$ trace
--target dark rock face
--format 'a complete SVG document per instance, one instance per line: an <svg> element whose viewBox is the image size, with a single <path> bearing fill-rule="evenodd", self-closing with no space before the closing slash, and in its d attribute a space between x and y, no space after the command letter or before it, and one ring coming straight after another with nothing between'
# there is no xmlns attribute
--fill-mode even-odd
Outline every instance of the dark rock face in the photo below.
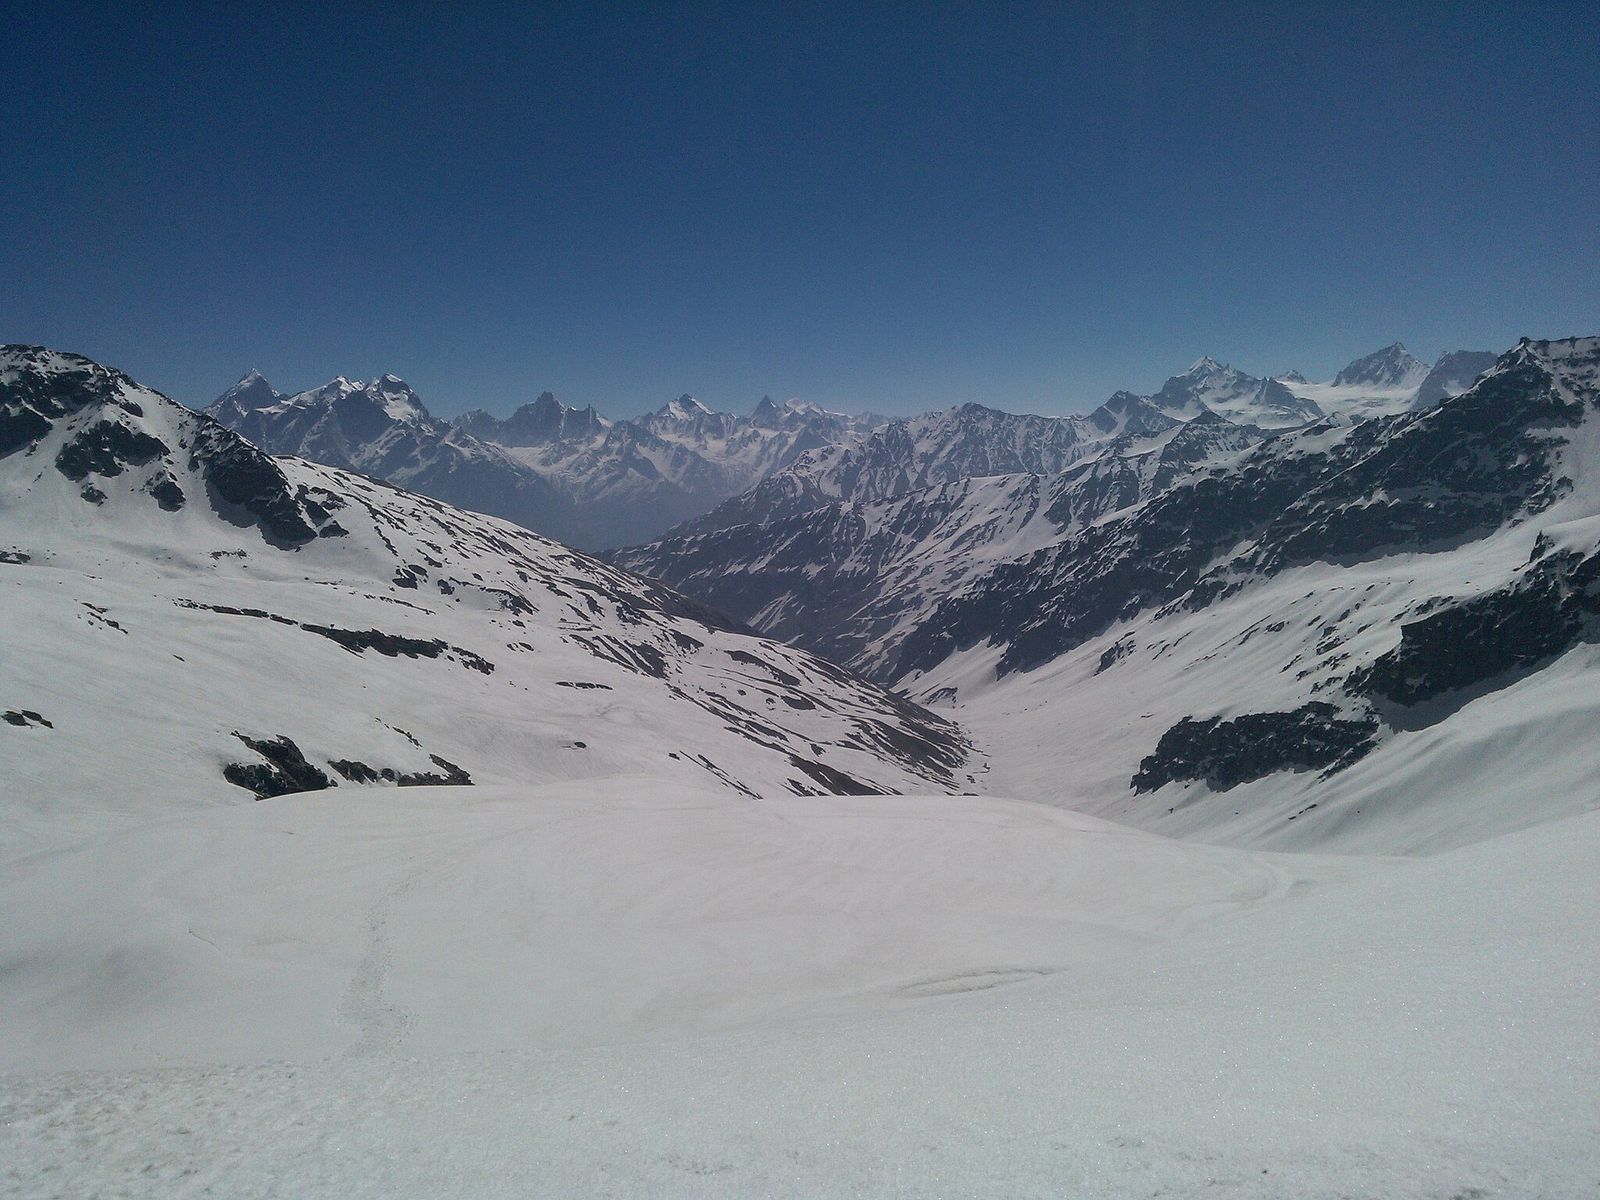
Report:
<svg viewBox="0 0 1600 1200"><path fill-rule="evenodd" d="M215 512L240 525L257 524L269 542L286 549L307 543L317 536L280 467L261 451L208 418L204 418L191 445L189 468L203 473Z"/></svg>
<svg viewBox="0 0 1600 1200"><path fill-rule="evenodd" d="M1560 655L1582 641L1600 640L1600 553L1584 556L1573 552L1551 555L1532 565L1514 585L1456 603L1401 627L1401 644L1352 678L1351 690L1405 709L1452 696L1464 701L1492 686L1505 686L1538 665ZM1414 723L1416 719L1396 713L1397 722ZM1428 714L1437 720L1443 713Z"/></svg>
<svg viewBox="0 0 1600 1200"><path fill-rule="evenodd" d="M237 738L264 759L265 763L233 763L224 767L223 774L227 781L255 793L258 799L304 791L322 790L335 785L324 772L308 763L297 745L285 735L263 740L253 739L241 733L234 733Z"/></svg>
<svg viewBox="0 0 1600 1200"><path fill-rule="evenodd" d="M442 771L434 772L419 772L399 773L396 778L397 786L418 786L435 785L468 786L472 784L470 776L465 770L438 755L430 754L430 760Z"/></svg>
<svg viewBox="0 0 1600 1200"><path fill-rule="evenodd" d="M806 759L798 755L790 755L791 763L819 785L823 795L873 795L877 790L846 774L822 763Z"/></svg>
<svg viewBox="0 0 1600 1200"><path fill-rule="evenodd" d="M58 355L40 346L6 345L0 351L19 368L14 378L0 384L0 458L31 446L54 426L55 421L96 405L128 411L128 404L119 393L119 385L135 386L125 375L75 355ZM70 372L57 369L55 365L63 360L71 366Z"/></svg>
<svg viewBox="0 0 1600 1200"><path fill-rule="evenodd" d="M1248 714L1227 720L1186 718L1162 734L1153 754L1143 759L1131 784L1136 793L1152 791L1170 782L1202 780L1214 791L1223 791L1282 770L1318 770L1333 773L1359 760L1375 746L1379 721L1369 714L1345 717L1333 703L1311 702L1291 712Z"/></svg>
<svg viewBox="0 0 1600 1200"><path fill-rule="evenodd" d="M185 502L185 494L170 473L164 473L161 477L151 482L146 489L162 509L170 512L180 510Z"/></svg>
<svg viewBox="0 0 1600 1200"><path fill-rule="evenodd" d="M398 657L436 659L446 657L459 662L468 668L486 675L493 673L494 664L476 653L438 639L426 639L387 633L376 629L356 630L299 621L259 609L210 604L186 599L180 606L226 615L266 620L282 625L290 626L331 640L356 655L370 649L387 657Z"/></svg>
<svg viewBox="0 0 1600 1200"><path fill-rule="evenodd" d="M228 781L253 792L260 798L324 789L338 785L323 772L309 763L294 742L285 736L260 741L236 732L237 737L266 760L265 764L229 764L222 773ZM357 760L333 759L329 764L345 780L355 783L387 783L402 787L435 785L468 786L472 784L471 776L462 768L434 753L428 757L441 770L404 772L390 767L375 768Z"/></svg>
<svg viewBox="0 0 1600 1200"><path fill-rule="evenodd" d="M471 776L459 766L437 755L429 755L431 761L443 770L436 772L404 772L388 767L377 768L357 760L330 760L330 766L346 780L360 784L390 783L396 786L423 786L430 785L471 786Z"/></svg>
<svg viewBox="0 0 1600 1200"><path fill-rule="evenodd" d="M50 428L50 421L33 408L20 404L0 407L0 458L35 444Z"/></svg>
<svg viewBox="0 0 1600 1200"><path fill-rule="evenodd" d="M119 475L128 467L146 465L167 452L168 448L162 441L142 431L131 429L117 421L102 420L81 431L60 450L55 461L56 468L68 479L81 483L90 473L110 478Z"/></svg>

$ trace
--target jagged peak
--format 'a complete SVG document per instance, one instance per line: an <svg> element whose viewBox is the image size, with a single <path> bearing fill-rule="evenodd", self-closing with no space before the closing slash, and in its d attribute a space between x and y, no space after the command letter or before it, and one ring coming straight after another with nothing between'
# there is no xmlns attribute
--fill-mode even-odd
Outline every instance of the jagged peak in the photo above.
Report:
<svg viewBox="0 0 1600 1200"><path fill-rule="evenodd" d="M229 402L247 408L262 408L280 401L283 397L273 389L265 377L259 370L252 368L213 403L218 404Z"/></svg>
<svg viewBox="0 0 1600 1200"><path fill-rule="evenodd" d="M1369 354L1357 358L1340 371L1333 381L1335 385L1399 386L1420 382L1420 376L1426 374L1427 364L1416 358L1400 341L1395 341Z"/></svg>
<svg viewBox="0 0 1600 1200"><path fill-rule="evenodd" d="M714 410L688 393L684 393L663 405L657 412L656 416L669 417L681 420L703 415L714 415Z"/></svg>

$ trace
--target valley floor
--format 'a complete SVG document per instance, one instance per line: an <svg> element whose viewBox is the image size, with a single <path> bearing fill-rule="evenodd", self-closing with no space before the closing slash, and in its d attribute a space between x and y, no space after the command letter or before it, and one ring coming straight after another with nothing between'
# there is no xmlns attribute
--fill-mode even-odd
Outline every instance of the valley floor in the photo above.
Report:
<svg viewBox="0 0 1600 1200"><path fill-rule="evenodd" d="M1578 1197L1600 1188L1599 813L1570 817L1424 859L1390 859L1254 853L1176 841L1037 804L971 797L771 799L624 781L533 788L342 789L227 807L59 843L5 864L0 894L0 1195L82 1197L919 1196Z"/></svg>

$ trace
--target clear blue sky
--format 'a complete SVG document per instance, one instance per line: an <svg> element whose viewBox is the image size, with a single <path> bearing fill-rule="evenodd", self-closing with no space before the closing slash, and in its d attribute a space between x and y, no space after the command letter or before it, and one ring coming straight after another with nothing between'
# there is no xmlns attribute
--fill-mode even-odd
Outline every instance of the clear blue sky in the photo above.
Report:
<svg viewBox="0 0 1600 1200"><path fill-rule="evenodd" d="M1296 367L1315 379L1395 338L1426 358L1456 347L1502 349L1518 337L1600 332L1600 9L1594 4L1406 4L1112 5L393 5L13 6L0 79L0 337L88 352L187 402L206 402L252 366L286 389L395 370L444 415L479 405L502 411L544 390L624 416L687 390L719 407L746 409L764 392L896 413L975 399L1022 411L1081 410L1122 386L1146 391L1205 352L1261 374Z"/></svg>

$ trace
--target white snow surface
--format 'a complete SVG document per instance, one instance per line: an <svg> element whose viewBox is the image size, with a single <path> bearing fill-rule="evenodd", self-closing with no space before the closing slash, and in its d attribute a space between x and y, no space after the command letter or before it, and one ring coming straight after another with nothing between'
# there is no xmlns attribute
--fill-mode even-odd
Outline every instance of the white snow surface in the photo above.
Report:
<svg viewBox="0 0 1600 1200"><path fill-rule="evenodd" d="M1109 724L1150 703L1193 712L1197 684L1262 688L1263 638L1234 644L1262 608L1321 621L1361 581L1363 605L1398 607L1418 569L1442 592L1483 585L1526 559L1534 529L1323 586L1289 571L1182 640L1184 616L1142 626L1139 652L1087 687L1097 643L1029 676L1052 702L1032 709L1026 689L975 689L968 708L997 755L991 790L1051 788L1050 801L942 794L902 761L849 744L862 719L889 720L878 694L772 642L708 629L626 575L524 532L327 468L280 459L288 484L346 501L333 515L348 531L286 551L217 516L178 453L96 481L104 500L86 503L51 464L70 422L0 463L0 700L51 720L0 731L0 1197L730 1197L1578 1197L1600 1185L1599 820L1592 755L1594 646L1462 710L1425 745L1399 738L1345 774L1351 791L1305 842L1343 855L1232 848L1172 838L1057 807L1123 771ZM436 753L473 768L478 787L340 787L255 801L218 775L242 725L255 735L289 732L316 763L343 754L412 771ZM789 794L795 752L907 795L840 797ZM116 420L178 445L209 425L142 390ZM442 640L437 658L353 653L305 624ZM1173 813L1172 831L1252 839L1217 807L1248 798L1241 789ZM1585 442L1567 518L1543 527L1558 544L1593 544ZM666 679L594 655L573 637L662 647ZM170 468L189 497L180 512L161 512L145 487ZM1338 813L1384 795L1396 802L1344 838ZM993 675L980 650L947 663L952 680ZM1229 647L1227 676L1180 669ZM186 605L257 607L292 623ZM768 746L729 726L756 718ZM1523 829L1494 815L1521 806Z"/></svg>
<svg viewBox="0 0 1600 1200"><path fill-rule="evenodd" d="M987 798L750 798L620 779L610 784L309 794L187 815L66 843L6 864L0 983L0 1194L12 1196L927 1196L1562 1197L1589 1194L1600 1172L1600 1042L1594 979L1600 816L1587 814L1421 861L1250 854L1169 840L1041 806Z"/></svg>

